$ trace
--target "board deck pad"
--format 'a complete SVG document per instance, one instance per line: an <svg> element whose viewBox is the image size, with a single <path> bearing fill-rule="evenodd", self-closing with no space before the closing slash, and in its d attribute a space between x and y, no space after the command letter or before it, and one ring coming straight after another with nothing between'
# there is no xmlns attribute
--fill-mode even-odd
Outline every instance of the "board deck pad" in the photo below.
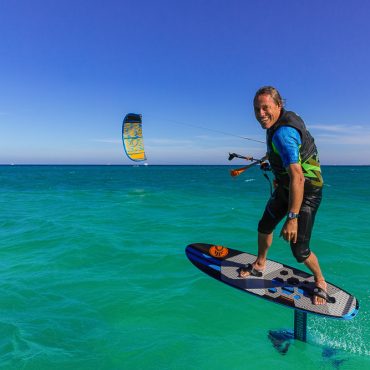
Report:
<svg viewBox="0 0 370 370"><path fill-rule="evenodd" d="M332 284L327 282L327 292L330 296L335 298L335 302L322 305L314 305L312 302L312 294L315 287L314 277L306 272L297 269L271 260L267 260L265 269L262 277L250 276L246 278L239 277L239 269L247 264L252 264L256 259L256 255L247 253L221 246L201 243L190 244L186 248L186 255L193 264L207 274L220 281L234 287L249 293L260 297L301 311L334 318L345 319L351 319L356 316L359 308L359 304L355 297L338 287Z"/></svg>

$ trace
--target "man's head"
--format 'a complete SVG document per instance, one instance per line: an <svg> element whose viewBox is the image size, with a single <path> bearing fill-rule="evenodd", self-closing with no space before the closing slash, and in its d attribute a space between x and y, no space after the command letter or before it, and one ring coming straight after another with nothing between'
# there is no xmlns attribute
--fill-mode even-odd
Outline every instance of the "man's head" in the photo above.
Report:
<svg viewBox="0 0 370 370"><path fill-rule="evenodd" d="M274 125L279 118L283 107L283 101L279 93L275 88L270 86L266 86L259 89L256 93L253 101L255 114L257 120L260 124L263 129L268 129Z"/></svg>

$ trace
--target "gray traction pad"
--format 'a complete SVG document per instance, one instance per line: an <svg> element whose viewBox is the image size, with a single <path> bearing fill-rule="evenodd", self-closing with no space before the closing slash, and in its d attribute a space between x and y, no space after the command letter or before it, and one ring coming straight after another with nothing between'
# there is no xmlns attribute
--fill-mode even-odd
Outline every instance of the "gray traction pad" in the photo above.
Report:
<svg viewBox="0 0 370 370"><path fill-rule="evenodd" d="M303 294L301 287L307 288L304 291L313 290L315 286L313 276L302 271L294 270L300 274L294 274L293 269L276 262L268 260L262 277L256 277L252 276L244 279L239 277L238 269L246 264L255 262L256 256L248 253L241 253L233 257L225 259L221 264L221 280L231 285L247 291L253 294L272 298L274 300L280 296L290 302L293 298L295 308L304 310L320 314L333 316L341 318L356 308L356 301L354 297L334 286L328 283L327 291L329 295L335 298L336 303L327 303L323 305L314 305L309 294ZM280 286L276 286L272 280L276 278L284 279ZM287 281L290 278L294 278L300 280L293 285ZM284 287L289 287L292 293L283 290ZM276 288L277 292L270 292L269 288Z"/></svg>

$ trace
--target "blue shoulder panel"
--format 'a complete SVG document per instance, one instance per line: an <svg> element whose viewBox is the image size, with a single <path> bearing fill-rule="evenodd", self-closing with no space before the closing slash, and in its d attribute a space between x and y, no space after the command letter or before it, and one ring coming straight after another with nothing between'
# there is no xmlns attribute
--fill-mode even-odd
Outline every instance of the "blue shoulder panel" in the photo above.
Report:
<svg viewBox="0 0 370 370"><path fill-rule="evenodd" d="M294 163L299 163L300 159L299 154L299 150L301 143L301 138L299 132L295 128L288 126L283 126L278 128L273 137L272 142L274 146L281 158L285 168Z"/></svg>

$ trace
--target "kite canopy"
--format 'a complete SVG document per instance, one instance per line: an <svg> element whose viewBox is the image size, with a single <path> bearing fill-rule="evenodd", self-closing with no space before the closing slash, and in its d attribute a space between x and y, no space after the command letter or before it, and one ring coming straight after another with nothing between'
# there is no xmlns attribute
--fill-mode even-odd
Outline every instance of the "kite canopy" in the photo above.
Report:
<svg viewBox="0 0 370 370"><path fill-rule="evenodd" d="M131 160L136 161L142 161L146 160L146 155L145 155L143 138L142 131L142 116L139 114L130 113L125 116L123 121L122 128L122 134L123 146L127 155Z"/></svg>

